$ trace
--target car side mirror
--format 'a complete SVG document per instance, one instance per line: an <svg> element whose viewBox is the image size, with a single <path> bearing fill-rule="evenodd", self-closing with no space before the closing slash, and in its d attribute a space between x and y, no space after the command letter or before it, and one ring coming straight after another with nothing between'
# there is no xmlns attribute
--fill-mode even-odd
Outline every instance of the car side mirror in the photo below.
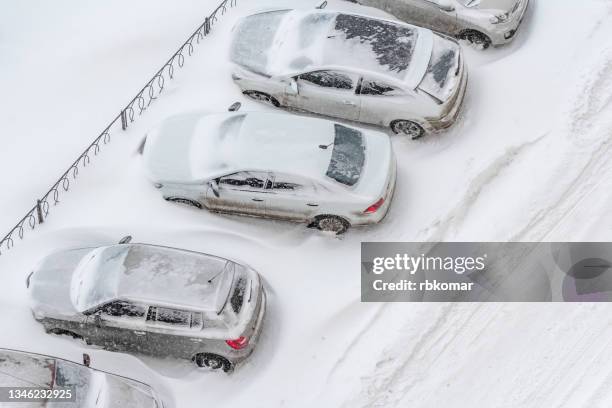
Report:
<svg viewBox="0 0 612 408"><path fill-rule="evenodd" d="M439 8L443 11L447 12L451 12L455 11L455 7L454 6L450 1L446 0L438 0L437 3Z"/></svg>
<svg viewBox="0 0 612 408"><path fill-rule="evenodd" d="M102 319L99 313L96 313L94 316L94 323L97 328L101 328L102 326Z"/></svg>
<svg viewBox="0 0 612 408"><path fill-rule="evenodd" d="M212 191L214 195L218 198L220 197L218 180L217 179L213 179L208 182L208 184Z"/></svg>
<svg viewBox="0 0 612 408"><path fill-rule="evenodd" d="M83 353L83 365L87 367L89 367L91 363L91 359L89 354L85 353Z"/></svg>
<svg viewBox="0 0 612 408"><path fill-rule="evenodd" d="M131 242L132 238L132 236L128 235L124 237L117 243L120 244L127 244Z"/></svg>
<svg viewBox="0 0 612 408"><path fill-rule="evenodd" d="M232 104L228 109L229 112L234 112L238 111L241 107L241 103L240 102L236 102Z"/></svg>

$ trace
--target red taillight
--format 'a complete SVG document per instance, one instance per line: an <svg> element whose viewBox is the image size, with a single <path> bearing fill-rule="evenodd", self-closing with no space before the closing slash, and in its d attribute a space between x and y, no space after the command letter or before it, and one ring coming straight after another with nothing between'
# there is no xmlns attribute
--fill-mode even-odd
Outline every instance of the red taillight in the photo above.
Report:
<svg viewBox="0 0 612 408"><path fill-rule="evenodd" d="M376 212L384 203L384 198L381 198L375 203L369 207L363 212L366 214L371 214Z"/></svg>
<svg viewBox="0 0 612 408"><path fill-rule="evenodd" d="M242 349L247 346L249 342L249 338L247 337L241 336L241 337L231 340L226 340L226 343L232 348L238 350Z"/></svg>

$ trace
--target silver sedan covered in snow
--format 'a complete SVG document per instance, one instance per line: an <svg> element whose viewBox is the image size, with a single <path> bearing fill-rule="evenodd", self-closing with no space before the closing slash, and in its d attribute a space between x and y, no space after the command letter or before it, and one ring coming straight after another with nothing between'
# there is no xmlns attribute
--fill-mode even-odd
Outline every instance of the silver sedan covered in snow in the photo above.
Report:
<svg viewBox="0 0 612 408"><path fill-rule="evenodd" d="M33 316L51 333L69 335L110 350L140 353L157 356L190 359L200 366L229 371L252 352L260 334L265 310L265 295L259 275L252 269L228 260L199 253L143 244L121 244L106 247L74 249L59 252L44 258L27 280L31 295Z"/></svg>
<svg viewBox="0 0 612 408"><path fill-rule="evenodd" d="M502 45L511 41L515 36L525 14L529 0L350 0L364 5L377 7L389 12L404 21L450 35L460 39L464 39L484 48L494 45Z"/></svg>
<svg viewBox="0 0 612 408"><path fill-rule="evenodd" d="M55 393L57 398L49 401L31 402L20 401L16 399L15 405L7 404L11 406L29 407L80 408L162 408L166 406L152 388L146 384L124 377L93 369L83 365L50 356L5 349L0 349L0 387L10 387L15 395L18 390L25 388L36 388L43 389L45 393Z"/></svg>
<svg viewBox="0 0 612 408"><path fill-rule="evenodd" d="M166 200L173 201L220 212L304 222L321 230L343 233L350 225L365 225L379 222L387 212L393 194L396 173L395 158L388 135L377 131L357 129L323 119L295 116L286 114L254 112L213 114L191 113L167 119L162 125L148 134L144 151L144 161L151 180Z"/></svg>
<svg viewBox="0 0 612 408"><path fill-rule="evenodd" d="M242 19L234 29L230 58L234 65L232 77L244 94L277 106L283 106L344 119L389 127L396 133L403 133L415 138L450 126L455 122L462 104L467 84L467 75L461 49L456 42L426 29L406 24L363 16L322 10L276 10L251 15Z"/></svg>

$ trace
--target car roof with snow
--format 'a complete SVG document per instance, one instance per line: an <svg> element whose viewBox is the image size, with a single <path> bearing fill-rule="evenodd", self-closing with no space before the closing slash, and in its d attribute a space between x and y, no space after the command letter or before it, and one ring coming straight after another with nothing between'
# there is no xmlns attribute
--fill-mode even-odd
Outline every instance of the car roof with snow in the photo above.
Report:
<svg viewBox="0 0 612 408"><path fill-rule="evenodd" d="M233 279L234 271L233 262L217 257L194 252L141 244L123 244L97 248L88 253L76 267L71 286L71 300L78 311L84 312L119 299L141 302L154 305L163 305L217 312L223 307Z"/></svg>
<svg viewBox="0 0 612 408"><path fill-rule="evenodd" d="M195 113L182 115L168 119L154 133L149 135L145 150L145 158L151 178L160 182L171 180L178 182L200 182L242 171L265 171L299 176L328 183L334 180L351 186L353 173L361 169L366 156L367 134L359 130L327 120L283 114L262 112L234 113L212 114Z"/></svg>
<svg viewBox="0 0 612 408"><path fill-rule="evenodd" d="M268 76L297 74L318 69L344 69L375 74L411 84L418 84L426 69L429 60L433 35L431 31L403 23L359 15L322 10L274 10L251 15L244 18L237 24L231 48L231 57L232 61L253 71Z"/></svg>

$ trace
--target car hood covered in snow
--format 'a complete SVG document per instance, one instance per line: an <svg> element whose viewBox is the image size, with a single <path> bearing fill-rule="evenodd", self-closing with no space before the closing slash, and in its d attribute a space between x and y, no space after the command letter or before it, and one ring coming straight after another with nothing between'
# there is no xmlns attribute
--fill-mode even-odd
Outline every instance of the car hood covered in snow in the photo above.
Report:
<svg viewBox="0 0 612 408"><path fill-rule="evenodd" d="M73 274L75 269L85 255L89 253L93 248L84 248L58 252L50 255L43 259L34 270L29 281L29 285L32 307L35 312L40 311L67 316L75 315L77 312L70 300L70 287Z"/></svg>

